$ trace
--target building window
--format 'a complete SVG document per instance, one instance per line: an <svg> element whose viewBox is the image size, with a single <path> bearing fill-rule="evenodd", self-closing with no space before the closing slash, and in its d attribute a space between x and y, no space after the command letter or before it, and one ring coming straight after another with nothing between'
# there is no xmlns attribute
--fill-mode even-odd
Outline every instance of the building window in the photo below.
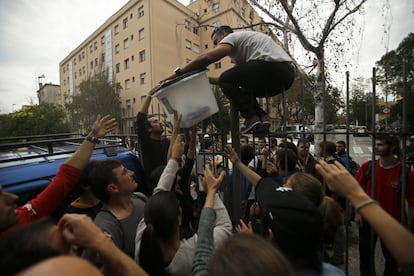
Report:
<svg viewBox="0 0 414 276"><path fill-rule="evenodd" d="M63 73L67 72L66 71L66 67L64 65L63 67Z"/></svg>
<svg viewBox="0 0 414 276"><path fill-rule="evenodd" d="M143 50L139 52L139 60L140 62L144 62L145 60L145 50Z"/></svg>
<svg viewBox="0 0 414 276"><path fill-rule="evenodd" d="M82 59L85 59L85 51L83 51L82 54Z"/></svg>
<svg viewBox="0 0 414 276"><path fill-rule="evenodd" d="M130 39L132 41L134 37L133 34L131 34Z"/></svg>
<svg viewBox="0 0 414 276"><path fill-rule="evenodd" d="M117 54L121 51L120 50L119 44L116 44L115 47L115 54Z"/></svg>
<svg viewBox="0 0 414 276"><path fill-rule="evenodd" d="M82 74L82 69L79 69L79 76L83 75Z"/></svg>
<svg viewBox="0 0 414 276"><path fill-rule="evenodd" d="M101 56L101 63L104 63L105 61L105 53L102 53Z"/></svg>
<svg viewBox="0 0 414 276"><path fill-rule="evenodd" d="M193 26L192 30L195 35L198 35L199 33L199 28L197 26Z"/></svg>
<svg viewBox="0 0 414 276"><path fill-rule="evenodd" d="M94 50L97 50L98 46L97 48L97 41L95 41L94 44Z"/></svg>
<svg viewBox="0 0 414 276"><path fill-rule="evenodd" d="M117 25L119 24L115 25L114 30L115 35L119 33L119 25Z"/></svg>
<svg viewBox="0 0 414 276"><path fill-rule="evenodd" d="M191 26L190 21L186 20L185 21L184 25L186 30L191 30Z"/></svg>
<svg viewBox="0 0 414 276"><path fill-rule="evenodd" d="M128 80L125 80L125 88L126 90L131 88L131 83L130 79L126 79Z"/></svg>
<svg viewBox="0 0 414 276"><path fill-rule="evenodd" d="M218 13L220 9L220 7L219 3L215 3L214 5L213 3L212 9L213 13Z"/></svg>
<svg viewBox="0 0 414 276"><path fill-rule="evenodd" d="M104 45L105 43L105 36L101 36L101 45Z"/></svg>
<svg viewBox="0 0 414 276"><path fill-rule="evenodd" d="M134 61L134 55L131 56L131 61Z"/></svg>
<svg viewBox="0 0 414 276"><path fill-rule="evenodd" d="M192 44L191 41L187 40L185 40L185 45L187 49L191 49L192 48Z"/></svg>
<svg viewBox="0 0 414 276"><path fill-rule="evenodd" d="M205 46L205 49L208 49L208 44L205 44L204 48Z"/></svg>
<svg viewBox="0 0 414 276"><path fill-rule="evenodd" d="M124 69L129 69L130 67L130 63L129 58L128 58L124 60Z"/></svg>
<svg viewBox="0 0 414 276"><path fill-rule="evenodd" d="M191 59L186 58L186 64L190 63L191 61Z"/></svg>
<svg viewBox="0 0 414 276"><path fill-rule="evenodd" d="M81 59L81 54L79 54L78 56L78 60L80 63Z"/></svg>
<svg viewBox="0 0 414 276"><path fill-rule="evenodd" d="M86 72L86 69L84 65L82 69L83 70L83 74L87 73Z"/></svg>
<svg viewBox="0 0 414 276"><path fill-rule="evenodd" d="M74 65L76 65L76 59L75 57L73 61Z"/></svg>
<svg viewBox="0 0 414 276"><path fill-rule="evenodd" d="M64 87L66 84L66 80L64 78Z"/></svg>
<svg viewBox="0 0 414 276"><path fill-rule="evenodd" d="M144 17L144 7L142 6L141 5L138 9L138 18L142 17L143 15Z"/></svg>
<svg viewBox="0 0 414 276"><path fill-rule="evenodd" d="M129 46L129 42L128 38L124 40L124 49L127 49Z"/></svg>
<svg viewBox="0 0 414 276"><path fill-rule="evenodd" d="M93 69L93 61L91 61L90 64L90 68Z"/></svg>
<svg viewBox="0 0 414 276"><path fill-rule="evenodd" d="M125 18L123 21L123 29L126 29L128 26L128 18Z"/></svg>
<svg viewBox="0 0 414 276"><path fill-rule="evenodd" d="M99 66L98 65L98 58L95 58L95 67Z"/></svg>
<svg viewBox="0 0 414 276"><path fill-rule="evenodd" d="M193 51L198 54L200 53L200 46L194 43L193 46Z"/></svg>
<svg viewBox="0 0 414 276"><path fill-rule="evenodd" d="M138 32L139 40L143 40L144 38L144 28L140 29Z"/></svg>
<svg viewBox="0 0 414 276"><path fill-rule="evenodd" d="M130 19L134 18L133 17L133 13L130 13Z"/></svg>
<svg viewBox="0 0 414 276"><path fill-rule="evenodd" d="M146 73L141 73L140 76L140 83L141 85L146 84L147 80L146 79Z"/></svg>
<svg viewBox="0 0 414 276"><path fill-rule="evenodd" d="M220 61L215 63L214 64L214 69L220 69L221 67L221 62Z"/></svg>
<svg viewBox="0 0 414 276"><path fill-rule="evenodd" d="M133 75L132 80L132 82L135 82L135 77ZM135 101L134 102L135 104Z"/></svg>
<svg viewBox="0 0 414 276"><path fill-rule="evenodd" d="M117 63L115 66L115 73L119 73L120 71L120 63Z"/></svg>

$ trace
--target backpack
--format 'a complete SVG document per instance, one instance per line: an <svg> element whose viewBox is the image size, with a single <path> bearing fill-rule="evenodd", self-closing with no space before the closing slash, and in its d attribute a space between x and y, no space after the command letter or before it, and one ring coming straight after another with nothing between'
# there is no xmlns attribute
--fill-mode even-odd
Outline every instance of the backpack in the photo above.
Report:
<svg viewBox="0 0 414 276"><path fill-rule="evenodd" d="M342 156L337 158L337 160L343 164L353 176L355 176L357 172L360 167L360 165L356 162L349 156Z"/></svg>
<svg viewBox="0 0 414 276"><path fill-rule="evenodd" d="M369 160L365 171L364 172L365 177L367 180L367 181L371 179L371 172L372 168L373 160ZM402 167L401 167L399 180L398 182L397 191L399 192L401 191L402 183L402 179L404 179L403 176L404 178ZM411 170L410 166L406 165L406 169L405 174L406 183L408 184L408 179L409 173Z"/></svg>

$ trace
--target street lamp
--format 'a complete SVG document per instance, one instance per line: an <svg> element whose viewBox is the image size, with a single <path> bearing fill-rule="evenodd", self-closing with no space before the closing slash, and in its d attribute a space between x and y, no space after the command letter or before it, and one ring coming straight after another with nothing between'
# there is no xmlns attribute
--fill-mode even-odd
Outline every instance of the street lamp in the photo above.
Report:
<svg viewBox="0 0 414 276"><path fill-rule="evenodd" d="M39 76L38 77L38 82L39 90L40 90L42 82L41 83L41 79L44 79L45 77L45 75L43 74Z"/></svg>

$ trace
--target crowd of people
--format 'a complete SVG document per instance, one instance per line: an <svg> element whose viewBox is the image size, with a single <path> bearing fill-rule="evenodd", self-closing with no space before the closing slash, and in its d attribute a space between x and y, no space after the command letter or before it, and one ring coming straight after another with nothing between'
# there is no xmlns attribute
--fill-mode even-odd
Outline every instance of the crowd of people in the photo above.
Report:
<svg viewBox="0 0 414 276"><path fill-rule="evenodd" d="M0 190L0 270L3 275L41 275L45 274L66 275L229 275L345 275L343 269L345 246L344 230L349 220L353 215L361 226L359 242L361 275L375 275L373 247L376 237L380 237L383 253L386 261L384 275L414 275L414 236L409 230L413 223L414 187L414 172L400 162L400 144L394 135L376 135L375 152L380 159L359 165L346 153L346 144L342 140L335 143L325 141L318 145L322 159L318 160L309 152L310 142L300 138L296 144L285 140L280 143L275 139L258 138L258 148L245 135L240 137L240 150L227 145L223 136L214 143L207 136L200 139L195 127L180 132L181 116L175 111L172 134L165 138L163 125L159 119L148 114L151 97L147 97L137 117L136 123L141 159L144 170L141 182L136 183L133 172L117 160L89 161L95 145L103 137L116 129L117 123L110 115L97 118L86 138L76 151L60 168L52 182L37 196L22 206L15 206L17 196ZM267 126L267 114L255 105L247 106L252 96L269 96L270 91L278 93L291 85L292 69L288 63L291 59L280 49L264 53L272 58L255 62L251 57L258 57L246 49L233 50L246 35L248 39L247 47L257 40L268 46L273 47L266 37L249 32L233 35L231 28L225 27L214 32L212 36L217 49L175 71L176 76L229 55L235 60L236 66L217 80L223 91L246 119L243 132ZM232 218L223 201L220 185L240 185L242 196L240 206L242 213L241 218ZM250 78L246 83L234 81L244 76L244 71L257 70L264 78L260 91L251 91L255 86ZM79 196L66 206L66 213L55 222L49 217L64 204L69 194L75 190ZM282 72L275 85L265 73L273 70ZM229 177L236 169L241 175L240 181L232 183ZM231 165L222 167L225 158ZM233 95L246 94L238 99Z"/></svg>
<svg viewBox="0 0 414 276"><path fill-rule="evenodd" d="M246 135L240 138L240 154L230 145L215 145L207 136L203 137L197 151L197 128L186 129L184 135L179 133L180 116L175 112L174 125L164 159L150 170L145 170L147 183L135 183L134 173L117 160L89 161L97 139L114 130L117 122L109 116L98 117L86 139L74 154L60 168L56 176L43 192L22 206L15 207L17 196L1 191L0 196L1 256L0 267L5 276L22 272L26 275L58 271L113 275L248 275L261 273L287 275L343 275L344 247L343 233L346 222L344 200L354 205L355 219L360 225L360 275L370 275L375 270L371 248L375 238L379 234L385 259L385 275L408 275L412 272L414 257L414 237L408 229L412 213L408 212L405 221L401 214L404 204L400 194L404 190L409 209L413 203L413 172L408 170L405 181L400 181L402 165L399 159L399 141L392 135L377 136L375 150L380 159L363 163L354 175L350 169L351 157L346 154L344 142L322 142L320 148L322 159L317 161L309 152L309 141L300 138L297 143L272 141L272 147L266 143L266 137L259 137L257 150ZM226 170L217 170L219 161L208 160L201 175L196 171L197 154L204 151L223 152L233 170L238 169L242 176L244 211L239 223L234 226L218 191L226 178ZM79 197L67 206L66 213L57 223L48 217L58 209L72 190L79 190ZM190 183L195 181L204 187L197 190L198 198L192 196ZM137 192L137 185L154 188L145 194ZM145 142L156 144L160 141L150 137L140 141L143 147ZM152 127L149 121L143 125L150 134ZM327 249L331 246L334 254L330 256Z"/></svg>

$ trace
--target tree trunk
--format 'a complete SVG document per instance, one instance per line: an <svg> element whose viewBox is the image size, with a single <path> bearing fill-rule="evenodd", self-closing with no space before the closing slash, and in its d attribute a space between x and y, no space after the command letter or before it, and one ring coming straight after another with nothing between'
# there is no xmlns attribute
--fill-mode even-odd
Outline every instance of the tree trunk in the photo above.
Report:
<svg viewBox="0 0 414 276"><path fill-rule="evenodd" d="M315 130L316 134L314 136L314 140L315 156L319 158L319 144L323 139L323 135L322 133L325 129L325 98L326 100L325 93L325 71L324 54L322 53L317 56L318 62L318 66L317 79L314 93L315 109Z"/></svg>

